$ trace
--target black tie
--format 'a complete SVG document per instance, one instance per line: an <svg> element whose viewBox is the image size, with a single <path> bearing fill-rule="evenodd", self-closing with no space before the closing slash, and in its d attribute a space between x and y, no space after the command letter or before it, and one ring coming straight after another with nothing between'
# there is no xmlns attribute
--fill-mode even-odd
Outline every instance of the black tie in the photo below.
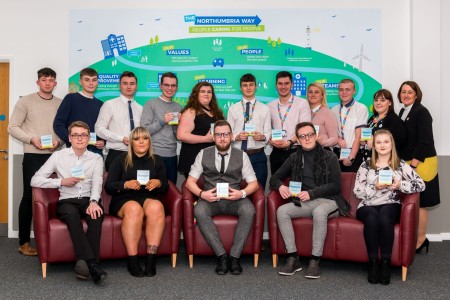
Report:
<svg viewBox="0 0 450 300"><path fill-rule="evenodd" d="M132 131L135 127L134 123L133 114L131 106L131 101L128 101L129 118L130 120L130 130Z"/></svg>
<svg viewBox="0 0 450 300"><path fill-rule="evenodd" d="M244 123L244 130L245 128L245 122L246 124L249 120L250 116L250 102L249 100L246 104L245 118ZM247 140L243 140L241 144L241 150L246 151L247 149Z"/></svg>
<svg viewBox="0 0 450 300"><path fill-rule="evenodd" d="M227 153L223 155L219 153L219 154L221 157L221 163L220 174L224 174L225 168L225 156L226 156L229 154Z"/></svg>

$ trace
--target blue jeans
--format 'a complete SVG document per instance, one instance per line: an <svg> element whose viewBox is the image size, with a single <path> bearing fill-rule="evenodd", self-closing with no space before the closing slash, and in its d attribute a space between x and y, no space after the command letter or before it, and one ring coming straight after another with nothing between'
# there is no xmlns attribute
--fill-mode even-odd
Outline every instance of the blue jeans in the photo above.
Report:
<svg viewBox="0 0 450 300"><path fill-rule="evenodd" d="M176 185L177 179L177 156L172 156L174 157L161 157L163 161L166 168L166 171L168 180L169 180Z"/></svg>
<svg viewBox="0 0 450 300"><path fill-rule="evenodd" d="M267 157L264 151L259 152L254 154L248 155L257 178L258 183L262 185L262 186L265 191L267 177L268 175Z"/></svg>

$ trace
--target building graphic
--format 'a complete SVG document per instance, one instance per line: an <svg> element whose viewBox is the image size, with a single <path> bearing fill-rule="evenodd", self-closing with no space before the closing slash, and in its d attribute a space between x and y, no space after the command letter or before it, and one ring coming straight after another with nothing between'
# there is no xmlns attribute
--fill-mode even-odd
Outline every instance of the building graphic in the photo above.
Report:
<svg viewBox="0 0 450 300"><path fill-rule="evenodd" d="M127 54L127 48L124 36L123 35L119 36L113 35L115 34L110 34L107 39L101 41L102 48L103 50L105 60L106 59L113 57L117 56L115 55L121 56L119 55ZM116 52L113 51L116 50Z"/></svg>
<svg viewBox="0 0 450 300"><path fill-rule="evenodd" d="M294 73L293 76L293 83L294 85L292 91L293 95L298 96L305 96L306 94L306 85L307 79L306 77L302 77L302 74L300 73Z"/></svg>

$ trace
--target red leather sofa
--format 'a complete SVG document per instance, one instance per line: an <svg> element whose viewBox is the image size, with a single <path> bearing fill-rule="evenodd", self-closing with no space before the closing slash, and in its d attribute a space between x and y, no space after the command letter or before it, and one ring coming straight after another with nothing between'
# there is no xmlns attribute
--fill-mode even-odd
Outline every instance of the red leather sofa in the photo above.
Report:
<svg viewBox="0 0 450 300"><path fill-rule="evenodd" d="M363 233L363 223L356 219L356 210L360 201L354 196L353 191L356 177L356 173L342 173L342 194L351 206L350 216L346 217L340 216L329 220L327 228L328 229L324 247L323 258L329 259L362 262L367 262L368 258ZM417 238L419 205L419 194L415 194L401 195L402 199L402 203L401 218L399 223L395 225L395 234L391 264L395 266L402 266L402 280L405 281L408 267L412 264L414 257ZM270 243L272 254L273 267L277 267L278 254L285 254L285 245L278 227L276 213L278 207L287 202L281 198L278 191L273 190L268 194L267 201L267 208ZM312 218L297 218L292 220L296 239L297 252L301 256L310 256L312 249Z"/></svg>
<svg viewBox="0 0 450 300"><path fill-rule="evenodd" d="M71 239L67 227L61 220L56 217L56 207L59 197L59 193L58 189L51 189L33 188L33 207L34 233L36 240L39 258L42 265L42 274L45 279L46 275L47 263L70 262L75 260L75 256ZM165 222L165 229L159 249L157 254L164 255L171 255L172 268L176 266L176 260L180 242L182 218L182 199L181 194L173 183L169 181L169 190L161 199L166 213ZM102 227L102 232L100 248L100 259L107 259L124 258L128 256L122 239L121 230L121 225L122 219L109 215L109 205L112 197L103 190L101 196L103 206L104 206L105 215ZM146 245L144 232L139 243L139 255L145 255L146 251ZM83 221L84 228L87 229L86 221ZM103 183L108 175L105 173Z"/></svg>
<svg viewBox="0 0 450 300"><path fill-rule="evenodd" d="M183 208L183 232L186 245L186 249L189 259L189 267L193 268L193 255L214 255L214 252L204 239L202 234L194 222L194 203L199 199L185 187L186 181L182 184ZM255 208L255 216L252 230L250 232L246 243L241 254L254 254L254 266L257 267L258 263L259 254L261 250L262 239L264 227L265 209L265 197L263 188L259 185L258 190L247 197L252 201ZM213 217L214 224L217 228L225 250L229 253L233 242L234 234L238 220L238 216L224 215ZM203 176L197 182L200 188L203 188ZM245 188L247 184L244 180L241 183L241 189Z"/></svg>

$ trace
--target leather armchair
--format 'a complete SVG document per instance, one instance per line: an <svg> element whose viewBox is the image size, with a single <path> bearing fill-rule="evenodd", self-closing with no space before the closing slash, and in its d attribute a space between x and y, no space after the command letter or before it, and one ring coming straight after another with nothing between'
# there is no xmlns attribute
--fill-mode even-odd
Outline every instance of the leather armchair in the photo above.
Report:
<svg viewBox="0 0 450 300"><path fill-rule="evenodd" d="M56 215L56 208L59 197L59 193L58 189L51 189L33 188L33 208L34 232L36 240L39 258L42 266L42 276L46 278L47 263L70 262L75 260L75 256L71 239L66 226ZM165 229L158 252L161 255L171 255L172 268L176 266L176 261L181 233L182 217L182 197L180 192L172 182L169 182L169 189L167 193L161 197L161 202L163 203L166 215L165 220ZM122 239L121 230L122 219L109 215L109 205L112 197L103 190L101 195L102 203L104 209L105 215L102 227L102 231L100 247L100 259L108 259L123 258L127 257L126 249ZM145 255L146 251L146 245L144 231L139 244L138 255ZM87 224L83 220L83 224L85 231L87 228ZM104 173L104 183L108 173Z"/></svg>
<svg viewBox="0 0 450 300"><path fill-rule="evenodd" d="M351 204L350 216L333 218L328 221L327 234L324 246L323 258L338 260L343 260L361 262L367 262L368 258L363 233L363 223L356 219L356 210L360 200L354 196L353 191L356 177L356 173L342 173L342 195ZM400 222L395 225L395 235L391 260L391 264L395 266L402 266L402 280L406 282L407 270L414 260L415 250L417 238L419 207L419 193L401 195L402 205ZM286 203L280 196L278 191L272 190L267 197L267 204L268 222L270 243L272 254L273 267L277 267L278 254L285 254L285 245L278 227L276 216L276 212L279 206ZM301 256L310 256L312 249L312 218L297 218L292 220L296 239L297 252Z"/></svg>
<svg viewBox="0 0 450 300"><path fill-rule="evenodd" d="M214 255L214 252L204 239L202 234L194 221L194 203L199 199L186 188L186 181L182 184L183 206L183 232L186 245L186 249L189 259L189 267L193 268L193 255ZM265 209L265 197L263 188L259 185L258 190L248 196L255 208L255 216L253 226L250 232L246 243L241 254L254 254L254 266L257 267L258 263L259 254L261 250L262 239L264 227ZM228 254L233 242L234 234L238 220L238 216L223 215L213 217L213 221L218 230L222 243ZM197 182L200 188L203 188L203 176ZM246 181L241 181L241 189L247 185Z"/></svg>

